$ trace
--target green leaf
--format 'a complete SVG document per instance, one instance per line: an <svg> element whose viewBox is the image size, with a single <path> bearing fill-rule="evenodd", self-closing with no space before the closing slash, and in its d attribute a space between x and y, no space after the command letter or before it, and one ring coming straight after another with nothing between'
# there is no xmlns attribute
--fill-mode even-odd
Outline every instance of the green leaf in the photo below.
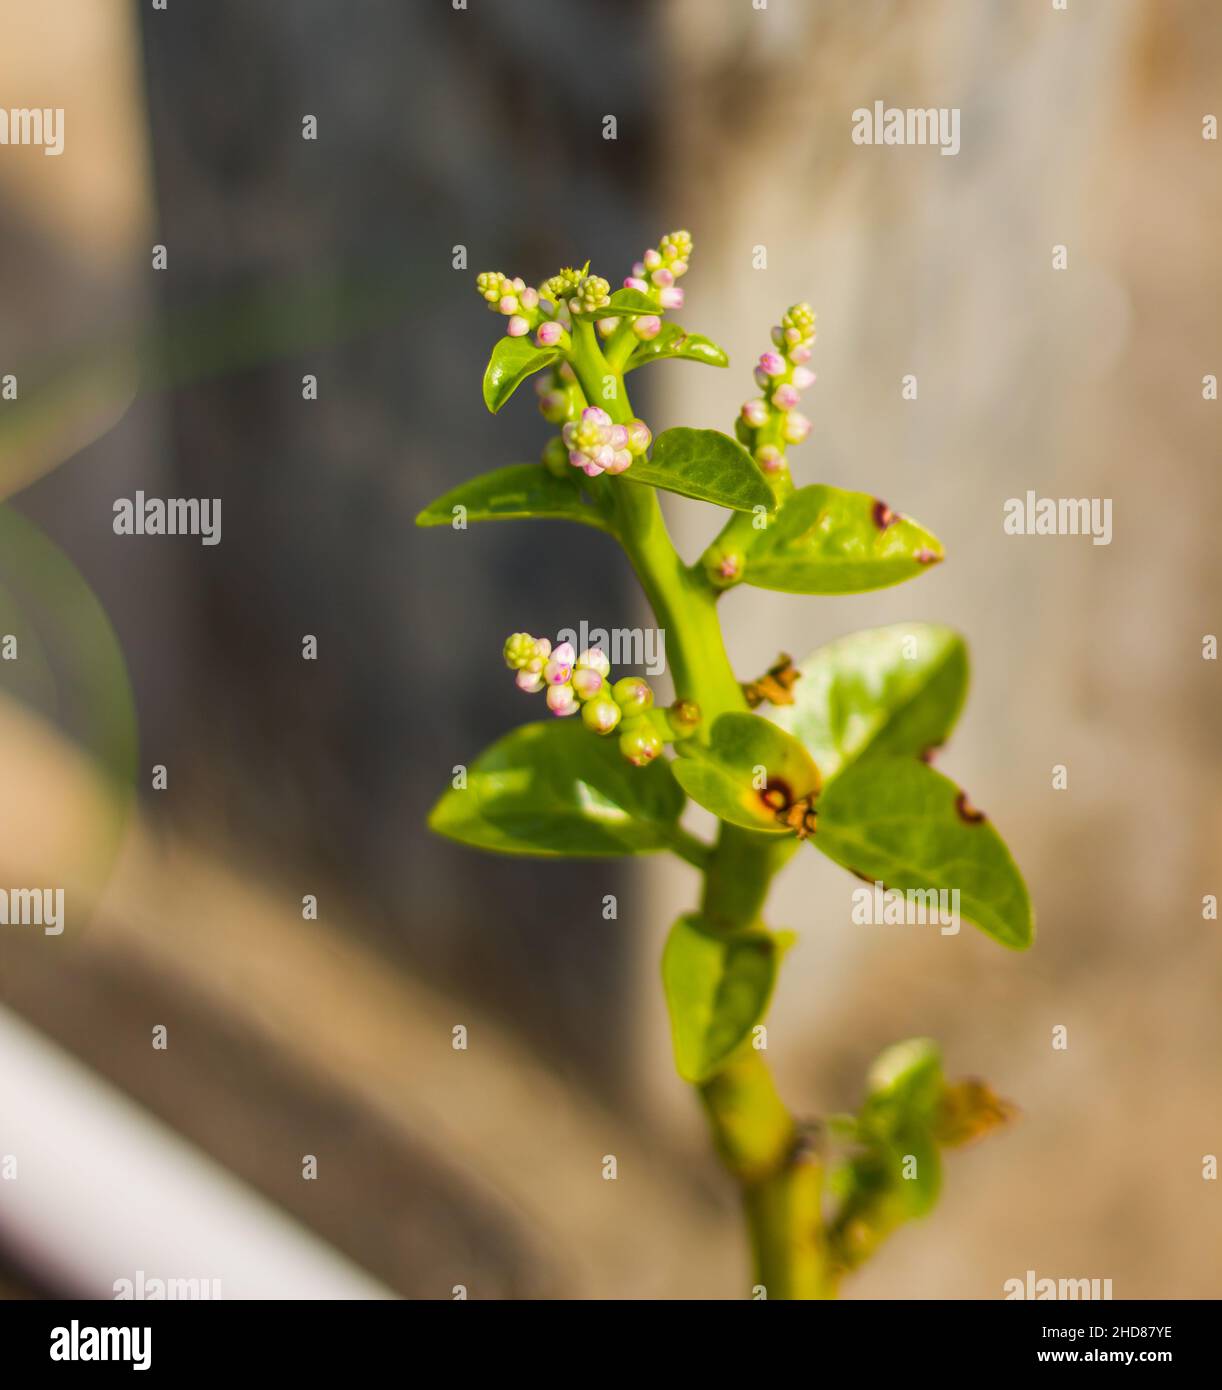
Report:
<svg viewBox="0 0 1222 1390"><path fill-rule="evenodd" d="M664 311L646 294L633 288L622 288L612 293L608 304L597 309L580 313L575 317L585 320L596 321L613 317L634 317L648 315L661 315Z"/></svg>
<svg viewBox="0 0 1222 1390"><path fill-rule="evenodd" d="M772 492L750 453L729 437L715 430L676 428L664 432L655 440L650 458L638 458L622 476L629 481L652 485L677 494L710 502L733 510L750 511L759 505L771 510L775 504Z"/></svg>
<svg viewBox="0 0 1222 1390"><path fill-rule="evenodd" d="M729 363L728 355L719 345L702 335L691 333L676 324L666 323L658 335L651 340L640 342L634 349L625 367L626 372L652 361L668 358L677 358L696 361L719 367L727 367Z"/></svg>
<svg viewBox="0 0 1222 1390"><path fill-rule="evenodd" d="M845 491L824 485L812 485L793 492L764 529L755 533L746 547L744 577L746 583L767 589L806 594L856 593L887 587L919 575L945 556L940 541L915 522L892 513L870 494Z"/></svg>
<svg viewBox="0 0 1222 1390"><path fill-rule="evenodd" d="M678 747L682 755L672 765L675 778L691 798L723 820L748 829L775 834L794 833L778 815L778 807L765 800L765 793L781 794L782 807L817 792L820 783L819 770L799 742L762 717L745 713L726 713L714 721L708 746L693 738Z"/></svg>
<svg viewBox="0 0 1222 1390"><path fill-rule="evenodd" d="M561 354L557 347L543 348L536 347L529 338L504 336L497 341L490 358L483 380L483 396L488 409L495 415L527 377L557 360Z"/></svg>
<svg viewBox="0 0 1222 1390"><path fill-rule="evenodd" d="M683 915L674 923L663 951L662 976L671 1025L677 1071L686 1080L696 1084L708 1079L749 1035L765 1013L775 982L781 943L772 933L755 932L727 937L708 933L697 915Z"/></svg>
<svg viewBox="0 0 1222 1390"><path fill-rule="evenodd" d="M532 518L562 519L580 522L605 530L611 529L606 515L583 485L583 477L574 469L572 475L556 476L541 464L517 464L498 469L465 482L431 503L416 516L416 525L422 527L451 526L456 507L466 508L466 521L481 521Z"/></svg>
<svg viewBox="0 0 1222 1390"><path fill-rule="evenodd" d="M965 700L969 674L967 651L962 638L948 628L921 623L907 623L851 634L815 651L799 667L801 674L792 691L794 704L772 708L767 716L805 745L827 782L857 757L883 755L920 755L946 741Z"/></svg>
<svg viewBox="0 0 1222 1390"><path fill-rule="evenodd" d="M1032 908L1024 881L1001 837L981 813L973 809L955 784L922 762L899 757L878 757L856 761L830 781L819 800L817 831L812 840L818 849L868 882L882 882L887 889L959 891L960 913L1004 946L1021 950L1030 944L1033 932Z"/></svg>
<svg viewBox="0 0 1222 1390"><path fill-rule="evenodd" d="M650 852L668 847L685 800L664 759L637 769L620 755L615 738L603 739L584 728L579 719L555 720L524 725L493 744L467 770L466 787L447 789L428 818L431 829L449 838L493 852L541 857L603 857Z"/></svg>

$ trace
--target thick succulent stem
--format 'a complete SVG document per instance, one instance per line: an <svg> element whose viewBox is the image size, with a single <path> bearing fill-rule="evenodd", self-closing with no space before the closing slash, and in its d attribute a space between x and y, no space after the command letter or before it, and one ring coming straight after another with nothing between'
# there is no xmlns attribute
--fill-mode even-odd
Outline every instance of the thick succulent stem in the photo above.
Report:
<svg viewBox="0 0 1222 1390"><path fill-rule="evenodd" d="M718 1154L740 1188L754 1259L756 1285L772 1298L815 1299L834 1295L821 1216L823 1165L802 1139L796 1123L780 1099L762 1053L748 1045L699 1089ZM668 658L677 695L699 703L706 728L721 714L748 707L727 656L717 610L717 593L700 566L685 567L670 540L654 489L624 479L613 482L615 529L666 637ZM711 929L731 933L758 926L772 877L793 852L797 843L722 825L718 842L705 863L701 915ZM609 366L588 324L575 335L575 371L588 399L593 393L616 422L633 419L621 374Z"/></svg>

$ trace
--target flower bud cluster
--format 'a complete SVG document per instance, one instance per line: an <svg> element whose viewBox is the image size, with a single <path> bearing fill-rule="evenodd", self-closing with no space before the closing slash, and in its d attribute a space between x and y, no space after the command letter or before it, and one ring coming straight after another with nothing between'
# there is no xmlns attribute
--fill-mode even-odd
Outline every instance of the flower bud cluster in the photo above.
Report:
<svg viewBox="0 0 1222 1390"><path fill-rule="evenodd" d="M787 445L801 443L810 431L812 422L797 410L801 392L815 381L815 374L806 367L815 337L815 315L808 304L802 303L791 307L772 331L773 348L760 356L754 375L763 395L744 402L737 427L738 437L752 452L765 473L779 473L784 467L784 450Z"/></svg>
<svg viewBox="0 0 1222 1390"><path fill-rule="evenodd" d="M634 460L645 452L652 441L651 431L643 421L635 419L624 425L615 424L608 413L599 407L586 407L577 420L570 420L563 426L562 439L569 452L569 462L591 477L606 472L616 474L624 472Z"/></svg>
<svg viewBox="0 0 1222 1390"><path fill-rule="evenodd" d="M515 337L524 336L530 332L545 318L550 319L554 313L553 306L542 298L538 289L528 287L520 277L511 279L500 272L484 272L477 276L477 289L492 310L508 317L507 334Z"/></svg>
<svg viewBox="0 0 1222 1390"><path fill-rule="evenodd" d="M639 767L651 761L662 751L663 739L649 714L654 704L653 690L643 678L625 677L610 683L610 663L601 648L589 648L578 655L571 643L565 642L553 647L547 638L535 638L526 632L511 635L503 646L506 665L516 672L516 685L529 694L544 690L549 709L560 718L580 713L585 728L604 736L619 730L619 747L625 759ZM680 724L685 727L699 721L699 711L689 702L680 702L685 706Z"/></svg>
<svg viewBox="0 0 1222 1390"><path fill-rule="evenodd" d="M624 288L635 290L650 297L661 311L682 308L684 301L684 292L675 282L687 271L692 249L692 238L688 232L680 230L666 234L656 247L646 251L642 259L634 264L632 274L623 281ZM630 319L632 330L636 337L644 341L652 340L661 331L662 321L659 315L643 314ZM608 319L599 322L599 329L606 337L618 324L618 320Z"/></svg>

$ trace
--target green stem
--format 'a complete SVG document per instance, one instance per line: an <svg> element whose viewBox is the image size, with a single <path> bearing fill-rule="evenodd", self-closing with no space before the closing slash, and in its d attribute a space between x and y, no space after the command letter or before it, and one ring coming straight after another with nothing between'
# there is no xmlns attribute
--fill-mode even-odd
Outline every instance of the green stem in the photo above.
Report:
<svg viewBox="0 0 1222 1390"><path fill-rule="evenodd" d="M796 1124L780 1099L761 1053L747 1047L699 1089L722 1162L740 1187L754 1257L756 1281L774 1299L830 1297L832 1289L821 1218L822 1165L803 1149ZM614 527L663 632L676 695L699 703L706 730L721 713L748 709L727 655L717 609L718 594L700 566L684 566L669 537L654 488L624 478L612 487ZM701 914L712 928L729 933L758 926L771 879L796 848L797 841L762 835L722 823L717 844L711 851L683 831L675 851L705 872ZM634 418L620 371L607 362L592 324L574 324L573 367L586 398L601 405L618 424Z"/></svg>

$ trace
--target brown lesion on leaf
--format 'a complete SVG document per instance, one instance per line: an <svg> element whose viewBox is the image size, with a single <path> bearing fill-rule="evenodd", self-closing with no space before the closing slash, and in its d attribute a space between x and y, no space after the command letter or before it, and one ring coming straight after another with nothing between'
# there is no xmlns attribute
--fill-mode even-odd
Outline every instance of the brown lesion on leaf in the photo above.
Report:
<svg viewBox="0 0 1222 1390"><path fill-rule="evenodd" d="M785 823L796 835L799 840L804 840L815 834L817 829L817 813L814 806L814 795L812 794L795 802L789 807L784 816Z"/></svg>
<svg viewBox="0 0 1222 1390"><path fill-rule="evenodd" d="M888 505L881 499L875 499L872 516L874 523L880 530L886 530L897 519L896 515Z"/></svg>
<svg viewBox="0 0 1222 1390"><path fill-rule="evenodd" d="M913 556L917 563L924 565L938 563L942 557L927 548L923 547Z"/></svg>
<svg viewBox="0 0 1222 1390"><path fill-rule="evenodd" d="M749 708L754 709L766 701L776 706L793 705L792 688L801 675L788 654L782 652L776 661L761 678L743 684L742 689Z"/></svg>
<svg viewBox="0 0 1222 1390"><path fill-rule="evenodd" d="M793 803L792 790L784 780L777 778L769 778L766 787L758 793L760 800L769 811L782 816Z"/></svg>
<svg viewBox="0 0 1222 1390"><path fill-rule="evenodd" d="M777 822L786 826L795 833L801 841L816 833L817 815L814 807L817 791L796 799L789 785L780 778L770 778L765 788L758 793L758 797Z"/></svg>
<svg viewBox="0 0 1222 1390"><path fill-rule="evenodd" d="M987 817L985 813L975 808L968 799L967 793L961 790L957 795L955 805L957 814L967 824L977 824L985 821Z"/></svg>
<svg viewBox="0 0 1222 1390"><path fill-rule="evenodd" d="M1019 1113L1018 1106L996 1094L986 1082L973 1077L944 1085L934 1124L934 1135L938 1143L946 1147L957 1147L971 1143L1014 1121Z"/></svg>

